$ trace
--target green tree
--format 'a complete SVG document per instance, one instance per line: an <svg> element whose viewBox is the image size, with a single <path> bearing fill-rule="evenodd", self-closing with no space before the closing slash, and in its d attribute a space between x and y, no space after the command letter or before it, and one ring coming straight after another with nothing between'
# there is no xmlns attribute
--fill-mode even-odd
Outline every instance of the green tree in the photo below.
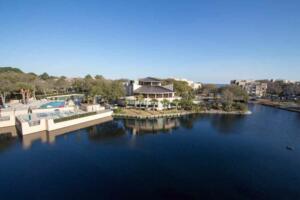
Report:
<svg viewBox="0 0 300 200"><path fill-rule="evenodd" d="M192 110L193 106L193 102L191 98L185 97L180 100L180 104L181 108L183 108L185 110Z"/></svg>
<svg viewBox="0 0 300 200"><path fill-rule="evenodd" d="M222 101L223 107L225 111L230 111L232 110L232 106L234 98L234 94L228 89L226 89L222 91Z"/></svg>
<svg viewBox="0 0 300 200"><path fill-rule="evenodd" d="M143 95L138 95L136 98L136 99L138 103L140 108L142 107L142 102L143 104L144 99Z"/></svg>
<svg viewBox="0 0 300 200"><path fill-rule="evenodd" d="M152 108L154 111L157 106L158 100L154 98L153 97L150 101L150 102L152 106Z"/></svg>
<svg viewBox="0 0 300 200"><path fill-rule="evenodd" d="M161 102L162 104L164 109L167 109L170 103L171 102L167 99L163 99Z"/></svg>
<svg viewBox="0 0 300 200"><path fill-rule="evenodd" d="M11 67L0 67L0 73L12 72L17 73L23 73L20 69Z"/></svg>
<svg viewBox="0 0 300 200"><path fill-rule="evenodd" d="M249 98L248 94L247 93L244 89L239 86L235 85L231 85L229 86L228 86L221 88L221 94L225 91L229 91L231 92L233 96L233 100L238 101L248 102Z"/></svg>
<svg viewBox="0 0 300 200"><path fill-rule="evenodd" d="M180 103L180 100L176 99L171 102L175 105L176 109L177 111L178 109L178 107Z"/></svg>
<svg viewBox="0 0 300 200"><path fill-rule="evenodd" d="M20 93L22 96L22 103L27 104L29 99L31 96L33 89L33 85L29 83L24 82L20 82L16 84L18 85L16 86L20 92Z"/></svg>
<svg viewBox="0 0 300 200"><path fill-rule="evenodd" d="M46 73L41 74L39 77L40 79L45 80L50 79L50 75L49 77L48 73L44 72Z"/></svg>
<svg viewBox="0 0 300 200"><path fill-rule="evenodd" d="M102 96L103 94L103 88L99 85L95 85L93 86L92 87L90 91L89 90L89 94L93 99L93 104L96 104L97 96Z"/></svg>
<svg viewBox="0 0 300 200"><path fill-rule="evenodd" d="M206 96L210 95L211 94L215 97L218 92L218 89L216 85L214 84L205 84L202 86L203 87L199 89L200 93Z"/></svg>
<svg viewBox="0 0 300 200"><path fill-rule="evenodd" d="M8 73L3 73L1 74L0 75L0 95L3 105L5 105L6 99L6 98L14 89L13 83L8 79L7 78L6 74Z"/></svg>

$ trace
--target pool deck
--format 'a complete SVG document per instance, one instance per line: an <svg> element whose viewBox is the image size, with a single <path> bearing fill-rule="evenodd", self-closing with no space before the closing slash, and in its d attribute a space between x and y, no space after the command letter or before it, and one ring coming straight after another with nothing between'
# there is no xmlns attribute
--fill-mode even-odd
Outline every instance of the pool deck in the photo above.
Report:
<svg viewBox="0 0 300 200"><path fill-rule="evenodd" d="M110 117L112 116L112 110L104 110L104 108L98 105L86 105L80 109L76 107L49 108L45 109L41 109L39 105L43 105L47 102L43 101L36 101L29 105L24 105L20 106L18 103L3 110L2 109L0 120L0 133L4 132L7 127L15 126L17 130L20 135L25 135L43 131L48 131L48 132L66 128L69 127L74 127L75 131L78 124L81 124L99 120L103 118ZM32 114L28 115L28 109L30 107L32 108ZM55 119L63 119L63 121L55 121ZM34 105L35 105L35 108L30 106Z"/></svg>
<svg viewBox="0 0 300 200"><path fill-rule="evenodd" d="M103 111L91 112L85 112L81 111L79 115L78 112L74 112L73 114L62 117L58 117L57 113L50 116L52 116L53 117L36 118L38 119L34 121L32 120L25 120L22 118L17 117L16 120L16 126L19 132L21 132L23 136L24 135L30 134L43 131L48 131L48 132L69 127L75 126L79 124L85 123L96 120L111 116L113 111L109 110L101 110ZM60 119L62 118L66 119L62 121L55 121L55 119Z"/></svg>

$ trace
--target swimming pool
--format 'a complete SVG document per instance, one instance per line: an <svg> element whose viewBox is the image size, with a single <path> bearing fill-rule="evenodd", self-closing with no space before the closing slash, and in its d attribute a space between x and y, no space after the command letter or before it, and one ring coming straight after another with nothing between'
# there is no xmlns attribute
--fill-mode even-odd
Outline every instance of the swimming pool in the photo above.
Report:
<svg viewBox="0 0 300 200"><path fill-rule="evenodd" d="M63 101L54 101L56 102L51 102L41 105L40 108L57 108L64 107L65 106L65 102Z"/></svg>

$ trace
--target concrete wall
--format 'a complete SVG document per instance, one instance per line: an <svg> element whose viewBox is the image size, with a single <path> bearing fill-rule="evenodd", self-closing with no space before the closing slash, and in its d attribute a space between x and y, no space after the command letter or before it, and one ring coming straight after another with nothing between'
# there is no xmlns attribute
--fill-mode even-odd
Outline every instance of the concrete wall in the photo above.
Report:
<svg viewBox="0 0 300 200"><path fill-rule="evenodd" d="M112 115L112 111L109 111L105 112L89 116L76 119L65 121L56 123L55 124L53 119L51 119L47 120L47 130L50 131L51 131L64 128L75 125L83 123L90 121L96 120L101 118L108 117Z"/></svg>
<svg viewBox="0 0 300 200"><path fill-rule="evenodd" d="M32 125L32 126L27 122L20 122L17 127L20 127L18 128L22 133L22 135L26 135L29 134L43 131L47 130L47 126L46 119L40 119L38 125Z"/></svg>
<svg viewBox="0 0 300 200"><path fill-rule="evenodd" d="M15 115L14 117L13 113L1 113L1 117L0 118L4 119L8 119L4 121L0 121L0 128L12 126L16 125L15 124Z"/></svg>

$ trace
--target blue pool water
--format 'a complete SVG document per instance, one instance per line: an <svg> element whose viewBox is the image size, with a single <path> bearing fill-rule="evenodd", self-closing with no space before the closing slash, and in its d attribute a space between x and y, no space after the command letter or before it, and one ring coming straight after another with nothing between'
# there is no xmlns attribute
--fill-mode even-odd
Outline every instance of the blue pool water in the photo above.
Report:
<svg viewBox="0 0 300 200"><path fill-rule="evenodd" d="M64 101L54 101L56 102L51 102L44 104L41 106L39 107L42 108L55 108L64 107L65 104Z"/></svg>

